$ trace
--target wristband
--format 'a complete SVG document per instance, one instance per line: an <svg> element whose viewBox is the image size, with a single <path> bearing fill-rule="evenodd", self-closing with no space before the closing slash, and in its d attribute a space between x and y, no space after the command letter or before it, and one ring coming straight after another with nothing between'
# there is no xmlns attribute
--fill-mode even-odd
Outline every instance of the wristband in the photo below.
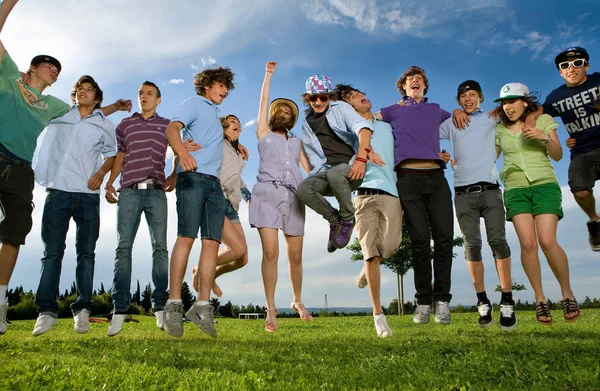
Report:
<svg viewBox="0 0 600 391"><path fill-rule="evenodd" d="M367 163L367 160L365 158L359 157L358 156L355 158L355 162L356 161L364 163Z"/></svg>

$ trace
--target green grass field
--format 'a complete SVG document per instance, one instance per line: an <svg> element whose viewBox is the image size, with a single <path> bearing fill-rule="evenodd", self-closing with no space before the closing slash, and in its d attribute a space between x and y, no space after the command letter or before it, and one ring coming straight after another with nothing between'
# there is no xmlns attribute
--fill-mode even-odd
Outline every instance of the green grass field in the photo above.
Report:
<svg viewBox="0 0 600 391"><path fill-rule="evenodd" d="M476 314L453 314L453 324L445 327L436 324L414 325L410 316L388 316L388 322L394 333L392 338L382 340L376 337L372 317L317 318L310 324L297 319L283 319L276 334L265 333L263 320L218 319L219 336L215 340L200 332L193 323L186 324L184 338L176 339L155 328L154 318L139 316L140 324L126 323L120 335L110 338L106 336L108 324L93 324L90 333L81 336L74 332L72 320L65 319L49 332L39 337L31 336L34 321L15 321L0 339L0 389L31 390L43 389L168 390L341 390L348 389L399 390L479 390L490 389L513 390L600 390L600 310L584 310L580 321L570 324L563 322L560 311L554 311L555 324L550 327L535 324L533 312L518 312L518 328L512 332L501 332L497 325L486 331L476 325Z"/></svg>

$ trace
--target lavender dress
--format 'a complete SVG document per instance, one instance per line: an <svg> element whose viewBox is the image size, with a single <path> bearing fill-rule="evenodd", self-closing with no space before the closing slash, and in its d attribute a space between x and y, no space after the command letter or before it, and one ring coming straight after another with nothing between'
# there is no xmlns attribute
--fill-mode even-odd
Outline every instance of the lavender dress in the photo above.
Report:
<svg viewBox="0 0 600 391"><path fill-rule="evenodd" d="M252 198L249 210L249 223L254 228L274 228L282 230L286 234L292 236L304 236L305 206L296 196L296 188L302 180L299 165L301 146L301 140L292 136L287 140L285 136L270 132L257 142L260 158L260 165L256 183L252 191Z"/></svg>

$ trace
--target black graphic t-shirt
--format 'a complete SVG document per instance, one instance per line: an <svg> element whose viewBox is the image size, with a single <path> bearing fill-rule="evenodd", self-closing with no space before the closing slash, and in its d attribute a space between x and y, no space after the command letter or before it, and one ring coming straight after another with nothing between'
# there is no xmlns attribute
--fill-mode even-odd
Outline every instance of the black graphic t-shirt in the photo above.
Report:
<svg viewBox="0 0 600 391"><path fill-rule="evenodd" d="M571 150L571 159L580 154L600 148L600 108L600 72L596 72L592 74L588 74L586 82L576 87L567 87L565 84L550 93L543 104L544 112L554 117L560 117L571 137L576 138L576 144Z"/></svg>

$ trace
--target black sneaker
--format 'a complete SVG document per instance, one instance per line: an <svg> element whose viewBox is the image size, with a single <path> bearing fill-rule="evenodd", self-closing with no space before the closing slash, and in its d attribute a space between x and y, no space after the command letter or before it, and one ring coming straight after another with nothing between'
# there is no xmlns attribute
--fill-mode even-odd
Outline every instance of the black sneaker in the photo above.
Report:
<svg viewBox="0 0 600 391"><path fill-rule="evenodd" d="M516 320L515 305L514 301L509 302L500 302L500 328L505 331L513 330L516 326Z"/></svg>
<svg viewBox="0 0 600 391"><path fill-rule="evenodd" d="M589 234L589 242L590 246L593 251L600 251L600 221L588 221L587 226Z"/></svg>
<svg viewBox="0 0 600 391"><path fill-rule="evenodd" d="M477 308L479 313L479 318L478 322L480 327L484 328L488 328L493 325L492 312L492 307L490 301L486 300L487 301L481 301L477 304Z"/></svg>

